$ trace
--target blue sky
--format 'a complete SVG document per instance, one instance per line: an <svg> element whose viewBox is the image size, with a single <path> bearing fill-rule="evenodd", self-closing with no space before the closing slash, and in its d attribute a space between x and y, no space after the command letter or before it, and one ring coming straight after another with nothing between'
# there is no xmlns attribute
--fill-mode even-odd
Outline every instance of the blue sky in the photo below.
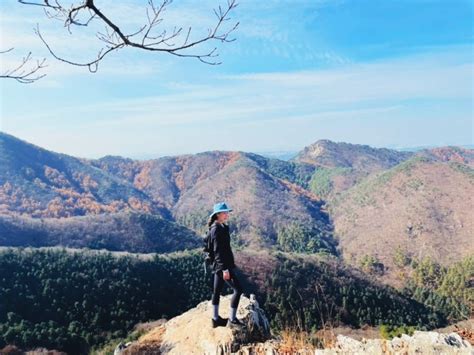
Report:
<svg viewBox="0 0 474 355"><path fill-rule="evenodd" d="M164 54L150 54L127 48L108 57L95 74L59 62L50 56L32 30L38 22L44 35L60 55L79 60L93 57L100 43L93 39L95 28L76 28L71 36L59 22L48 20L39 9L10 0L1 2L0 19L1 43L3 48L15 47L15 52L0 56L2 69L12 65L30 50L36 58L47 57L46 77L34 84L24 85L5 80L0 81L1 99L1 130L52 150L83 157L98 157L109 154L133 157L151 157L213 150L276 151L297 150L320 139L398 148L415 146L464 145L473 144L473 2L469 0L432 1L428 0L404 0L364 1L241 0L232 17L241 23L235 35L236 41L219 47L221 66L209 66L192 59L180 59ZM169 7L163 25L169 27L192 24L196 35L213 24L212 8L223 2L215 0L175 0ZM143 22L146 0L96 0L97 5L131 30Z"/></svg>

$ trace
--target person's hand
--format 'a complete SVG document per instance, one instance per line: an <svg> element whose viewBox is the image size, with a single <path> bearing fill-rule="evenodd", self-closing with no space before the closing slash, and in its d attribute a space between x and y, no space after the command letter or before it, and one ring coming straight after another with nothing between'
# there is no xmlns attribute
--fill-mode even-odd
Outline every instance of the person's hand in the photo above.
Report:
<svg viewBox="0 0 474 355"><path fill-rule="evenodd" d="M230 280L231 278L229 270L228 271L227 269L223 271L223 276L224 280Z"/></svg>

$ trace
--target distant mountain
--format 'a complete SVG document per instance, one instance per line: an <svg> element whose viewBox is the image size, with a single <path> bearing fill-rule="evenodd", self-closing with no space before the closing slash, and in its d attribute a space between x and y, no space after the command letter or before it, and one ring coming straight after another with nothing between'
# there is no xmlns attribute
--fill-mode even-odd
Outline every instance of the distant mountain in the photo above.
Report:
<svg viewBox="0 0 474 355"><path fill-rule="evenodd" d="M398 147L400 148L394 147L389 147L389 148L398 150L399 151L407 151L416 152L422 150L432 149L441 147L445 147L443 145L441 146L425 146L405 147ZM474 145L472 144L466 144L462 145L456 145L456 147L458 147L466 149L474 149Z"/></svg>
<svg viewBox="0 0 474 355"><path fill-rule="evenodd" d="M213 151L141 161L110 155L96 160L81 159L48 151L6 134L0 133L0 213L3 217L0 242L5 245L34 245L38 238L45 245L64 244L77 247L107 248L113 250L178 250L182 247L171 243L174 233L182 236L175 240L193 246L192 239L206 231L205 225L214 203L224 200L234 209L230 221L233 245L245 248L277 248L287 251L335 251L338 244L344 258L355 265L366 255L377 255L386 268L390 268L393 248L404 247L406 252L430 255L444 263L451 263L455 258L473 252L467 241L472 235L472 186L473 150L457 147L442 147L421 150L415 153L321 140L303 149L294 159L287 161L239 151ZM67 236L68 243L57 239L61 235Z"/></svg>
<svg viewBox="0 0 474 355"><path fill-rule="evenodd" d="M120 213L93 215L57 219L55 218L32 218L17 216L0 216L0 246L30 246L34 247L57 246L76 248L105 249L113 251L124 251L140 253L164 253L201 247L201 238L192 231L171 221L153 215L137 213Z"/></svg>
<svg viewBox="0 0 474 355"><path fill-rule="evenodd" d="M162 158L138 163L128 159L108 157L91 162L91 164L128 181L136 188L142 191L154 201L167 207L176 220L201 233L213 203L225 199L236 212L236 217L232 217L234 227L239 237L239 245L270 245L275 244L278 232L290 222L315 225L318 230L330 233L330 227L326 213L320 210L321 201L314 195L303 188L308 182L314 170L312 165L267 158L252 153L215 151L196 154Z"/></svg>
<svg viewBox="0 0 474 355"><path fill-rule="evenodd" d="M262 156L269 158L274 158L287 161L290 160L295 157L298 153L298 151L269 151L267 152L253 152L255 153Z"/></svg>
<svg viewBox="0 0 474 355"><path fill-rule="evenodd" d="M408 152L402 152L385 148L374 148L367 145L353 144L341 142L340 143L327 140L320 140L306 147L292 160L299 163L305 163L310 164L316 167L316 171L309 185L310 190L317 195L329 200L339 193L351 187L371 174L385 170L390 168L409 158L414 153Z"/></svg>
<svg viewBox="0 0 474 355"><path fill-rule="evenodd" d="M398 253L419 258L427 256L445 265L449 264L474 253L473 233L474 223L473 213L474 197L474 151L456 147L446 147L425 150L394 167L372 176L352 187L330 203L329 210L335 226L335 232L338 237L343 257L352 264L358 264L366 255L373 256L383 264L388 274L384 275L384 280L388 281L388 275L395 278L394 256Z"/></svg>
<svg viewBox="0 0 474 355"><path fill-rule="evenodd" d="M289 224L310 226L308 233L319 234L328 244L335 245L330 241L332 228L326 212L321 209L322 200L305 189L314 170L313 165L262 157L254 153L214 151L142 161L113 156L108 156L95 160L80 159L46 150L2 133L0 137L1 141L0 200L0 214L39 218L88 216L132 211L163 216L171 221L175 220L201 234L205 229L205 224L213 204L225 199L236 211L232 224L235 242L242 246L271 246L277 243L279 234L284 233Z"/></svg>
<svg viewBox="0 0 474 355"><path fill-rule="evenodd" d="M309 163L320 167L333 168L337 167L350 168L367 171L371 171L385 169L395 165L406 159L412 155L411 153L397 151L385 148L374 148L367 145L354 144L341 142L335 142L328 140L318 140L318 141L304 148L294 159L295 161Z"/></svg>
<svg viewBox="0 0 474 355"><path fill-rule="evenodd" d="M417 156L425 156L432 159L432 160L444 162L449 162L461 164L465 164L471 167L474 167L474 150L461 147L451 146L446 147L438 147L430 149L424 149L417 152Z"/></svg>
<svg viewBox="0 0 474 355"><path fill-rule="evenodd" d="M17 213L35 217L65 217L132 210L160 214L164 213L163 207L153 203L145 194L123 179L108 173L89 164L85 160L49 151L23 141L5 133L0 132L0 214L8 214Z"/></svg>
<svg viewBox="0 0 474 355"><path fill-rule="evenodd" d="M299 186L297 182L304 184L305 179L309 178L313 170L310 166L290 163L277 160L267 159L251 153L233 153L229 155L220 153L213 153L218 155L211 159L223 162L218 171L204 180L183 186L188 187L181 195L179 200L173 208L173 215L179 220L193 228L193 220L201 221L208 213L207 207L220 200L227 200L235 211L234 224L243 245L262 246L275 245L278 234L292 223L313 225L318 231L324 234L331 233L332 228L326 212L321 210L322 201L318 197Z"/></svg>

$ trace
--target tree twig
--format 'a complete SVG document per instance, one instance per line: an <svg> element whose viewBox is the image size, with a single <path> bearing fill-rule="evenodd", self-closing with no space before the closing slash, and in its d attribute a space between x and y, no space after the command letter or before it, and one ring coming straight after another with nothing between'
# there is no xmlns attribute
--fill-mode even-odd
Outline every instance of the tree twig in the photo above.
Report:
<svg viewBox="0 0 474 355"><path fill-rule="evenodd" d="M45 63L46 59L44 58L40 60L33 61L32 54L30 51L26 56L22 58L21 62L15 67L11 69L2 69L3 72L0 75L0 79L12 79L18 81L18 82L27 84L32 83L44 77L47 74L40 74L39 71L47 66ZM13 51L15 48L10 48L0 52L2 55Z"/></svg>
<svg viewBox="0 0 474 355"><path fill-rule="evenodd" d="M148 0L148 5L146 11L146 23L133 33L125 33L117 23L113 22L107 14L96 6L94 0L82 0L67 8L61 4L61 0L28 0L18 0L19 3L26 5L34 5L43 7L48 17L63 20L65 26L71 34L71 26L86 26L95 21L102 22L106 28L105 33L97 32L96 36L103 44L96 57L86 62L80 62L65 58L55 52L40 31L39 26L36 27L35 31L52 56L61 61L72 65L88 67L91 72L96 72L100 61L110 53L126 47L130 47L153 52L164 52L179 57L194 58L206 64L215 65L222 64L218 59L217 47L192 53L188 51L194 47L198 47L204 43L216 41L223 43L235 41L235 38L230 38L230 34L236 30L239 24L238 22L226 29L222 28L230 19L229 15L238 5L236 0L227 0L225 7L220 6L213 11L216 16L216 22L214 26L208 29L207 34L199 38L192 40L192 26L184 32L182 27L175 27L169 32L165 29L157 32L157 27L163 22L165 9L171 4L173 0L162 0L160 5L156 5L153 0ZM81 21L79 16L86 12L88 18ZM137 35L142 37L136 39Z"/></svg>

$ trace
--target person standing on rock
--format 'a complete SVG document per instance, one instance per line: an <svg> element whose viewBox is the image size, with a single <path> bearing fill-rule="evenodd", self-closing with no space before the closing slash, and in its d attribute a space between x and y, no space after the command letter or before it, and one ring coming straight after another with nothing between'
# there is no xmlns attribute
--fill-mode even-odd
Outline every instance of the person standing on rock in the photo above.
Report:
<svg viewBox="0 0 474 355"><path fill-rule="evenodd" d="M234 262L234 257L230 243L230 238L229 227L226 223L229 217L229 212L232 211L225 202L214 204L213 212L209 217L208 224L212 249L214 255L213 270L213 290L211 302L213 306L212 326L214 328L221 325L244 325L236 316L238 305L242 291L241 285L235 271L236 266ZM230 316L228 320L219 316L219 299L225 281L233 290L230 307Z"/></svg>

